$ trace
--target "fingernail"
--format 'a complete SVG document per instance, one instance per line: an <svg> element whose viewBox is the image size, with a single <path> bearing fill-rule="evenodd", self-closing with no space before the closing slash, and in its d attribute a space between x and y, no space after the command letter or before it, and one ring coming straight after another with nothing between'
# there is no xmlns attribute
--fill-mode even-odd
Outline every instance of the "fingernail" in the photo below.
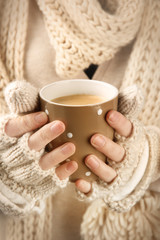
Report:
<svg viewBox="0 0 160 240"><path fill-rule="evenodd" d="M70 144L68 144L64 145L61 149L61 152L65 155L70 153L72 150L72 148Z"/></svg>
<svg viewBox="0 0 160 240"><path fill-rule="evenodd" d="M94 168L94 169L99 167L100 163L99 165L99 162L96 157L92 156L90 156L86 161L86 165L90 168Z"/></svg>
<svg viewBox="0 0 160 240"><path fill-rule="evenodd" d="M59 121L54 121L51 126L50 128L52 132L54 132L56 134L62 133L64 130L64 128L62 124L61 125Z"/></svg>
<svg viewBox="0 0 160 240"><path fill-rule="evenodd" d="M43 112L36 114L35 117L35 121L39 123L40 123L44 122L47 118L46 114Z"/></svg>
<svg viewBox="0 0 160 240"><path fill-rule="evenodd" d="M86 181L81 179L80 181L79 188L81 189L78 189L83 191L81 192L85 193L89 193L91 189L91 184L90 183ZM83 189L84 190L82 190L82 189Z"/></svg>
<svg viewBox="0 0 160 240"><path fill-rule="evenodd" d="M115 121L116 119L116 112L111 112L108 117L108 120L111 121Z"/></svg>
<svg viewBox="0 0 160 240"><path fill-rule="evenodd" d="M70 172L74 172L75 171L77 167L77 163L72 161L73 162L69 162L66 166L66 171L72 173Z"/></svg>
<svg viewBox="0 0 160 240"><path fill-rule="evenodd" d="M90 192L91 190L91 184L89 182L85 182L84 188L85 188L84 194L85 192L86 194Z"/></svg>
<svg viewBox="0 0 160 240"><path fill-rule="evenodd" d="M92 139L92 144L95 146L99 147L103 147L105 145L105 141L104 137L101 136L97 136Z"/></svg>

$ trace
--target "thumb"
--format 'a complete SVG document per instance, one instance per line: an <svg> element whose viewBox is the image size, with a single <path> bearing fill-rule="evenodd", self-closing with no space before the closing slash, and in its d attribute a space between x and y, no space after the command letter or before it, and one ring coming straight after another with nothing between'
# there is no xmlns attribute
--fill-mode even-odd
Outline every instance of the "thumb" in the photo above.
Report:
<svg viewBox="0 0 160 240"><path fill-rule="evenodd" d="M4 94L6 102L9 108L11 113L23 113L31 111L33 111L36 107L38 103L38 90L33 86L29 83L24 80L20 81L14 81L7 85L7 86L4 91Z"/></svg>
<svg viewBox="0 0 160 240"><path fill-rule="evenodd" d="M118 98L118 111L122 113L124 115L126 115L130 117L134 117L136 118L139 114L142 109L144 102L144 97L142 93L142 90L135 85L131 85L133 86L130 86L121 91L120 92Z"/></svg>

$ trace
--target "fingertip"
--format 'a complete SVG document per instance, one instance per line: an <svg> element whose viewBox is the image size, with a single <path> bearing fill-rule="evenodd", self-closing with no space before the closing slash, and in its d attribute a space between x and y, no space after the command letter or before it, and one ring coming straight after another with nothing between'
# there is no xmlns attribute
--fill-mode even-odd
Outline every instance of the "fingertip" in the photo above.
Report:
<svg viewBox="0 0 160 240"><path fill-rule="evenodd" d="M132 125L131 121L124 116L124 115L117 111L113 110L112 110L107 113L106 119L110 126L115 129L116 132L122 136L127 137L131 135L133 126Z"/></svg>
<svg viewBox="0 0 160 240"><path fill-rule="evenodd" d="M55 120L56 124L57 122L59 126L59 129L60 127L63 132L64 132L66 128L64 123L63 122L59 120Z"/></svg>
<svg viewBox="0 0 160 240"><path fill-rule="evenodd" d="M40 124L44 124L48 121L48 117L46 113L42 111L43 112L39 112L35 113L34 119L36 123Z"/></svg>
<svg viewBox="0 0 160 240"><path fill-rule="evenodd" d="M117 115L118 112L114 110L110 110L106 115L106 121L113 122L116 120L117 120L118 113Z"/></svg>
<svg viewBox="0 0 160 240"><path fill-rule="evenodd" d="M55 120L49 123L49 125L50 129L52 133L57 135L58 136L63 133L64 133L65 129L65 127L64 123L59 120Z"/></svg>
<svg viewBox="0 0 160 240"><path fill-rule="evenodd" d="M78 163L75 161L71 161L76 171L78 168Z"/></svg>
<svg viewBox="0 0 160 240"><path fill-rule="evenodd" d="M90 141L90 142L93 146L94 142L94 139L100 135L97 133L95 133L95 134L91 136Z"/></svg>
<svg viewBox="0 0 160 240"><path fill-rule="evenodd" d="M76 186L78 190L86 194L87 193L89 193L91 189L91 184L88 182L82 179L78 179L75 183Z"/></svg>
<svg viewBox="0 0 160 240"><path fill-rule="evenodd" d="M78 165L77 162L73 161L70 161L61 165L56 168L56 173L57 175L61 180L66 178L70 176L72 174L78 169Z"/></svg>
<svg viewBox="0 0 160 240"><path fill-rule="evenodd" d="M66 164L66 168L65 168L67 172L69 172L71 174L75 172L78 168L78 166L77 162L73 161L71 161Z"/></svg>
<svg viewBox="0 0 160 240"><path fill-rule="evenodd" d="M73 153L72 153L73 155L76 151L76 147L74 143L70 142L69 143L69 144ZM78 163L76 162L75 162L76 164Z"/></svg>

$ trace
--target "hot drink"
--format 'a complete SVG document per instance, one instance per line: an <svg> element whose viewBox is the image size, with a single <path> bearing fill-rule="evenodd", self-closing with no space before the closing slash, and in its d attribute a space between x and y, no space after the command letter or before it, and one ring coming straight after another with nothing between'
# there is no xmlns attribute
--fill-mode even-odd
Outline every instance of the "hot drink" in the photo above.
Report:
<svg viewBox="0 0 160 240"><path fill-rule="evenodd" d="M86 105L100 103L105 101L106 99L105 97L93 95L79 94L74 94L76 95L72 95L60 97L53 99L52 102L53 102L66 105Z"/></svg>

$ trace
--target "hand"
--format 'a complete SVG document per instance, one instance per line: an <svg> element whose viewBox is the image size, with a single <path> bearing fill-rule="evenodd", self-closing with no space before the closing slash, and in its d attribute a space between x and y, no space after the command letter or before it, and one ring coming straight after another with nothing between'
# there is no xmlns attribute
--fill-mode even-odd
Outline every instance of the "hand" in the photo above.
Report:
<svg viewBox="0 0 160 240"><path fill-rule="evenodd" d="M92 136L91 143L95 148L105 154L108 158L107 160L109 165L104 164L100 159L96 159L98 164L96 168L91 161L91 156L89 156L84 160L88 166L99 178L91 183L89 183L80 178L76 183L77 189L77 196L79 200L93 201L101 198L108 208L120 212L125 212L130 210L144 195L153 180L158 179L159 165L159 129L152 126L147 127L142 124L144 123L138 120L143 107L144 99L141 89L134 85L122 90L119 94L118 99L118 112L112 110L107 114L106 119L109 125L115 129L115 142L109 140L102 135L98 134ZM95 139L96 136L101 136L106 141L99 147Z"/></svg>
<svg viewBox="0 0 160 240"><path fill-rule="evenodd" d="M0 118L0 158L1 172L0 170L1 180L6 188L11 191L5 190L5 197L1 204L5 206L3 210L5 214L23 215L24 213L29 212L34 209L37 211L37 203L41 209L41 204L47 197L56 193L60 189L66 187L70 176L78 167L76 162L67 162L61 165L58 164L61 163L75 152L75 146L71 143L68 142L48 153L45 153L45 146L65 131L65 125L60 121L55 121L47 124L48 118L44 112L39 112L27 114L29 112L34 112L38 107L39 102L38 99L38 90L28 82L23 80L21 81L15 81L10 83L4 91L5 99L9 109L9 114L3 115ZM12 191L17 196L11 199L10 195ZM25 201L21 203L17 202L17 197ZM23 114L23 117L18 115ZM6 206L6 201L8 205Z"/></svg>
<svg viewBox="0 0 160 240"><path fill-rule="evenodd" d="M48 119L47 115L43 112L36 112L38 113L33 113L15 118L8 121L6 125L5 130L6 134L11 137L19 137L26 133L34 130L38 130L29 137L28 145L31 150L39 151L44 148L47 144L56 138L65 131L65 126L63 122L59 121L54 121L50 123L47 123ZM67 142L61 146L42 156L39 162L40 167L44 170L47 170L52 168L66 159L73 155L75 151L75 146L72 142ZM62 180L68 177L77 170L78 166L75 161L71 161L61 165L56 168L56 173L60 180Z"/></svg>
<svg viewBox="0 0 160 240"><path fill-rule="evenodd" d="M92 136L91 140L91 144L99 151L103 153L107 157L111 160L118 162L123 161L124 155L125 157L125 152L124 148L119 145L108 138L100 134L96 134ZM91 171L99 177L99 178L108 183L112 182L115 178L116 178L117 174L114 169L105 163L100 159L93 155L88 155L85 160L85 164L89 167ZM132 130L132 123L125 117L120 113L116 111L112 110L106 115L106 120L111 127L115 129L116 132L122 136L127 137L131 136ZM80 179L75 182L75 184L78 190L84 193L87 193L91 191L91 183L88 182L82 179Z"/></svg>

